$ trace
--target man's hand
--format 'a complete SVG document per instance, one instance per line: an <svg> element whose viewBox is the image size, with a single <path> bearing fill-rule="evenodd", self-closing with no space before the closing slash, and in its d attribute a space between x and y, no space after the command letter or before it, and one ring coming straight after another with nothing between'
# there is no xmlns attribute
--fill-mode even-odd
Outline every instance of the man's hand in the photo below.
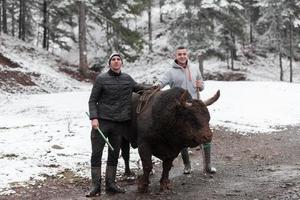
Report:
<svg viewBox="0 0 300 200"><path fill-rule="evenodd" d="M203 84L203 81L201 80L196 80L195 82L196 88L202 88Z"/></svg>
<svg viewBox="0 0 300 200"><path fill-rule="evenodd" d="M93 119L92 121L91 119L91 124L93 129L97 129L99 127L99 123L98 119Z"/></svg>

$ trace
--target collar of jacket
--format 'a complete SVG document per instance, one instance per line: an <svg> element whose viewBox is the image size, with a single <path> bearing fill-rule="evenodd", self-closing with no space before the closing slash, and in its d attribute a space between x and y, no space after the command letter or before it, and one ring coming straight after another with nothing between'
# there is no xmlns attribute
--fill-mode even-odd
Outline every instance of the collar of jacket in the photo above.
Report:
<svg viewBox="0 0 300 200"><path fill-rule="evenodd" d="M177 65L177 61L175 59L172 66L173 68L177 68L184 69L189 68L189 60L187 60L187 64L185 68L184 68L178 64Z"/></svg>
<svg viewBox="0 0 300 200"><path fill-rule="evenodd" d="M108 74L112 76L120 76L121 74L121 70L120 73L117 73L110 69L109 68Z"/></svg>
<svg viewBox="0 0 300 200"><path fill-rule="evenodd" d="M177 69L181 69L184 73L185 74L187 73L185 72L186 70L188 74L184 76L187 76L188 80L191 81L192 81L192 78L190 70L189 61L188 59L187 62L187 63L185 68L184 68L178 64L177 64L176 60L174 60L173 67L173 68Z"/></svg>

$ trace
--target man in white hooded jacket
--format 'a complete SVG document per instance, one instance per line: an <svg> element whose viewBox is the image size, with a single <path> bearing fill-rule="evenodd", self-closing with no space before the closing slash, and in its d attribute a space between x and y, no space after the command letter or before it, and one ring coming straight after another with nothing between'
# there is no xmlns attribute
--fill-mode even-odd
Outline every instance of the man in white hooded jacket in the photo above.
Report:
<svg viewBox="0 0 300 200"><path fill-rule="evenodd" d="M162 88L168 84L171 88L176 87L180 87L187 90L192 95L193 99L197 99L198 92L204 90L204 83L199 68L196 66L191 64L188 58L188 53L186 47L181 46L176 49L175 55L175 59L170 70L164 74L162 78L160 79L158 84ZM204 153L204 168L206 172L211 173L216 173L216 169L211 166L211 143L207 143L202 146ZM184 174L191 174L191 165L188 153L188 148L184 148L181 152L182 159L185 166L184 169Z"/></svg>

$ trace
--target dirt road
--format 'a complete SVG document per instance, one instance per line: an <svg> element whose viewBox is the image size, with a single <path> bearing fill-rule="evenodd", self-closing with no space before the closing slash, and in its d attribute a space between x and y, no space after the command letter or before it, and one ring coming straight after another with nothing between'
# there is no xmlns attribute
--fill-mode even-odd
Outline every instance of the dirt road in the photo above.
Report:
<svg viewBox="0 0 300 200"><path fill-rule="evenodd" d="M205 175L202 171L202 160L201 151L196 149L191 149L191 155L193 171L191 175L182 175L182 162L180 157L174 161L174 166L170 173L173 190L165 192L159 192L159 181L161 169L159 165L155 166L155 174L151 177L150 192L147 194L138 194L136 191L136 179L126 180L119 180L120 184L128 190L125 194L112 195L108 195L103 192L102 196L94 199L109 199L113 200L122 199L135 199L158 200L162 199L187 200L199 199L208 200L239 200L243 199L260 200L264 199L271 200L280 200L284 199L295 200L300 200L300 131L299 127L288 127L280 132L269 134L258 134L246 136L231 132L219 127L214 130L215 134L213 144L213 163L218 171L214 176ZM1 196L0 199L87 199L83 196L88 190L90 184L88 180L76 177L70 172L65 172L61 178L54 177L50 177L45 181L29 188L16 188L17 193L9 196Z"/></svg>

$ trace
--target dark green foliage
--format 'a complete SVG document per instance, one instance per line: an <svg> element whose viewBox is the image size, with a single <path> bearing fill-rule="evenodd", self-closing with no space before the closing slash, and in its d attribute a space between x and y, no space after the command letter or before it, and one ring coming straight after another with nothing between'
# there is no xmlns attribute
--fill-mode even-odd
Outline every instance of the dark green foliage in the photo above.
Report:
<svg viewBox="0 0 300 200"><path fill-rule="evenodd" d="M133 61L137 59L140 53L143 48L144 42L140 33L135 30L130 29L127 25L126 17L122 16L116 16L115 14L117 13L125 7L126 7L125 14L139 15L145 8L145 2L143 1L135 0L131 5L124 0L116 1L99 1L97 0L92 3L92 7L89 8L93 10L90 14L93 19L94 19L96 23L103 27L106 33L106 40L107 42L105 46L103 44L102 48L106 51L108 56L112 51L118 51L122 53L128 61Z"/></svg>
<svg viewBox="0 0 300 200"><path fill-rule="evenodd" d="M184 2L187 12L181 15L171 24L171 29L173 33L169 42L175 46L182 45L187 46L192 52L196 52L200 50L209 51L210 53L215 52L218 57L224 58L226 53L230 50L236 50L235 39L243 40L244 36L244 28L245 20L240 8L233 6L240 3L237 0L234 5L229 4L226 6L220 6L218 0L214 5L206 6L204 7L201 1L184 0Z"/></svg>

